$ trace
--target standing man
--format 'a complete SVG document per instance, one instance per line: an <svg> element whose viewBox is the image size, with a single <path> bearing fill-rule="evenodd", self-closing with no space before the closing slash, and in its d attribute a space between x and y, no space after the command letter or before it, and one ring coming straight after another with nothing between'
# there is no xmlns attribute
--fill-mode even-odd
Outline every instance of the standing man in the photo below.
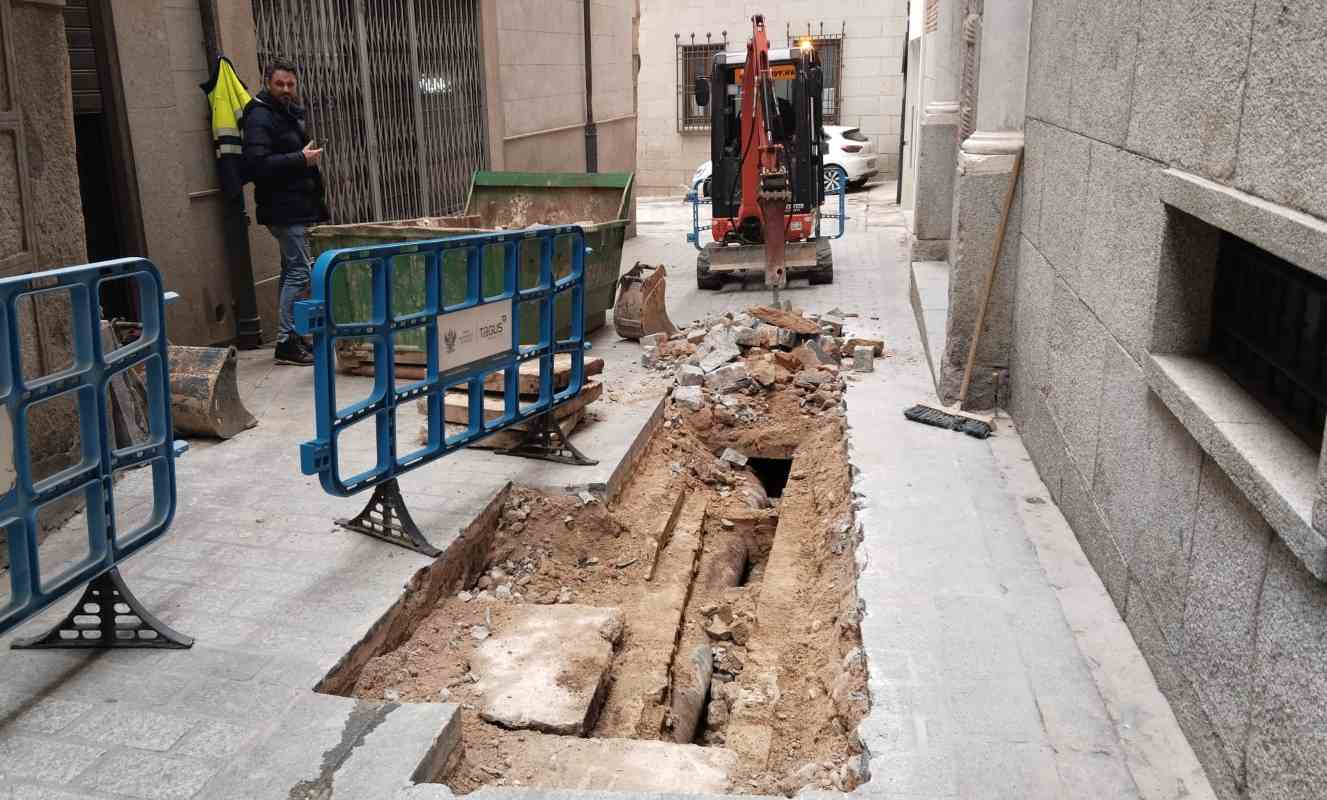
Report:
<svg viewBox="0 0 1327 800"><path fill-rule="evenodd" d="M294 333L293 306L295 301L309 292L311 259L306 234L307 226L328 219L319 167L322 150L314 146L305 130L305 110L298 104L296 67L288 61L274 60L264 70L264 88L245 108L243 129L245 166L248 177L254 181L258 223L266 226L279 243L281 257L279 292L279 322L275 358L278 363L307 366L313 364L313 357L303 339Z"/></svg>

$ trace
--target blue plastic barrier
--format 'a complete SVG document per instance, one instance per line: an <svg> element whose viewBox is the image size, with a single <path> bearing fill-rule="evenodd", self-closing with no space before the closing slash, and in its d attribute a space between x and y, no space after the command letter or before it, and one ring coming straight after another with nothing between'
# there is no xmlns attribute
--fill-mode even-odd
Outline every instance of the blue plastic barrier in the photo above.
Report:
<svg viewBox="0 0 1327 800"><path fill-rule="evenodd" d="M303 474L318 475L325 492L345 497L373 486L376 492L361 516L343 524L353 529L428 554L438 553L423 538L405 510L397 482L399 476L518 423L528 423L536 437L559 439L548 412L578 395L584 383L584 234L578 226L538 227L522 230L324 252L314 264L310 299L295 304L296 332L313 335L316 438L300 446ZM373 388L365 399L339 408L336 393L336 343L342 339L373 345ZM373 319L352 321L332 319L333 278L339 268L371 271ZM404 331L425 328L426 377L399 386L394 372L396 338ZM346 476L341 470L341 436L356 424L373 424L376 455L374 466ZM427 402L427 443L408 452L398 452L399 411L420 400ZM427 297L423 308L397 309L393 296L396 270L417 270L422 257ZM448 390L464 390L468 399L467 425L447 435L444 403ZM484 419L485 379L500 373L504 376L503 411L496 419ZM537 360L540 366L538 398L520 399L518 369L523 363ZM522 247L539 247L537 281L522 287L518 278ZM554 337L555 302L563 296L570 300L570 333L565 339ZM562 352L571 355L570 383L559 392L554 389L554 357ZM524 311L532 304L537 310L538 337L535 344L521 346ZM484 264L492 263L494 247L502 251L502 286L484 287ZM564 440L545 456L577 463L590 463ZM464 258L464 292L457 292L443 264L455 264ZM560 243L566 243L566 274L555 277L554 258ZM462 295L463 300L447 305L442 298Z"/></svg>
<svg viewBox="0 0 1327 800"><path fill-rule="evenodd" d="M0 350L0 400L12 446L10 464L0 466L0 523L7 536L10 596L0 611L0 634L11 629L85 583L92 582L74 613L47 635L15 646L109 647L114 646L162 647L187 646L193 642L160 624L139 607L120 579L114 566L167 532L175 511L175 477L162 280L156 266L144 259L125 259L0 279L0 324L5 344ZM71 396L78 413L80 447L76 462L40 479L35 477L29 426L33 407L61 396ZM56 303L55 294L67 299L72 337L72 363L56 373L31 378L40 371L33 352L25 353L20 322L20 305L27 307L29 321L38 302ZM43 552L39 544L39 513L48 505L82 493L87 531L87 554L55 575L43 574ZM108 281L131 281L141 314L142 334L136 341L105 353L101 343L99 291ZM146 389L149 433L143 441L117 448L109 407L112 378L134 369ZM117 529L115 474L135 468L151 469L154 501L149 517L131 530Z"/></svg>

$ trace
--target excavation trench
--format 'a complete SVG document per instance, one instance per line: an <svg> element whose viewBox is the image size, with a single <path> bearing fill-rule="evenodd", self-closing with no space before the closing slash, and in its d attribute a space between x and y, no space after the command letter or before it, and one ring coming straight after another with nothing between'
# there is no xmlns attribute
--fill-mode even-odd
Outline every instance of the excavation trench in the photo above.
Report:
<svg viewBox="0 0 1327 800"><path fill-rule="evenodd" d="M322 691L375 700L457 703L460 707L460 737L444 772L434 777L461 795L487 785L703 793L792 794L808 786L849 791L867 778L856 730L868 707L853 550L857 544L838 378L813 388L788 383L710 398L701 410L671 404L619 496L607 504L515 488L503 493L435 565L421 572L395 607L320 685Z"/></svg>

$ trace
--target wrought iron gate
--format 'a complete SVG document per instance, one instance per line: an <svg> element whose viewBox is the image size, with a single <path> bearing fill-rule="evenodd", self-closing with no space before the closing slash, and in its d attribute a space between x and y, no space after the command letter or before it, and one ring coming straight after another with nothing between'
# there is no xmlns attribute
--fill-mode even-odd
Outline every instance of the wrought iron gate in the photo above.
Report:
<svg viewBox="0 0 1327 800"><path fill-rule="evenodd" d="M464 206L472 172L488 166L484 74L479 0L253 0L260 65L276 57L288 58L299 67L299 93L308 110L311 135L327 142L323 168L333 223L348 223L455 213Z"/></svg>

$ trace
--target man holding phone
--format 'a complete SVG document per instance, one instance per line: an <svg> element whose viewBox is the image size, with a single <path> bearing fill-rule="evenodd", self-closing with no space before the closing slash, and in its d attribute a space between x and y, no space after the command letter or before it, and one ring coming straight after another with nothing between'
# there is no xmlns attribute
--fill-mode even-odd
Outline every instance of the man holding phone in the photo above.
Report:
<svg viewBox="0 0 1327 800"><path fill-rule="evenodd" d="M296 67L288 61L275 60L264 69L264 87L245 109L243 126L244 158L247 176L254 182L258 222L266 226L278 242L281 254L281 268L279 284L279 320L275 358L278 363L307 366L313 364L313 357L302 338L294 333L293 309L294 301L308 294L311 262L307 237L307 226L328 219L319 164L324 150L311 140L305 129L305 110L298 102Z"/></svg>

